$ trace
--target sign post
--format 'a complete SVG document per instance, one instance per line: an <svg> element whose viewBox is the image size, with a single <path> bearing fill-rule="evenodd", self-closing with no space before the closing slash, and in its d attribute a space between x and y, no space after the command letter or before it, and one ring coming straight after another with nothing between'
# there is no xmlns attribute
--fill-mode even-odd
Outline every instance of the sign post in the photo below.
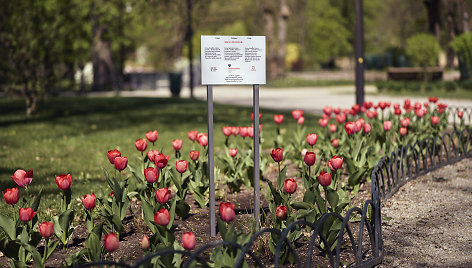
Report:
<svg viewBox="0 0 472 268"><path fill-rule="evenodd" d="M216 220L214 168L214 146L213 123L213 85L253 85L254 139L253 157L254 163L254 213L256 229L260 228L260 157L259 146L260 142L259 123L259 85L266 83L265 37L266 36L201 36L201 57L202 85L207 85L208 127L208 159L210 194L210 236L216 236Z"/></svg>

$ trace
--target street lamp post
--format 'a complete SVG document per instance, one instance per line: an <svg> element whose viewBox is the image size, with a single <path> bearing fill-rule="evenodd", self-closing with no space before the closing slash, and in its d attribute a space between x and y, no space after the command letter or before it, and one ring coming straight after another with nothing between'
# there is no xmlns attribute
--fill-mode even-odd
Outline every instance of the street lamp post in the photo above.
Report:
<svg viewBox="0 0 472 268"><path fill-rule="evenodd" d="M356 79L356 104L362 105L364 101L364 64L363 45L364 47L363 40L363 23L362 0L356 0L355 3L356 20L355 27L355 46L356 68L355 70L356 74L355 81Z"/></svg>

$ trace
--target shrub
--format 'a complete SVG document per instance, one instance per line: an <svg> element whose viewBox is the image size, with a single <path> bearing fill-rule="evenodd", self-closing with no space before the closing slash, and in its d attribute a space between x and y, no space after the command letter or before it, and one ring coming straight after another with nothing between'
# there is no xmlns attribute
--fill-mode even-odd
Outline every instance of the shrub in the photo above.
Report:
<svg viewBox="0 0 472 268"><path fill-rule="evenodd" d="M435 66L437 62L440 49L439 45L437 41L433 35L427 34L417 34L407 39L406 53L413 65L418 66L424 68L424 75L425 81L429 80L427 75L426 68L428 67Z"/></svg>
<svg viewBox="0 0 472 268"><path fill-rule="evenodd" d="M458 36L450 43L451 47L455 50L458 56L461 74L461 80L465 80L472 77L472 33L466 33Z"/></svg>

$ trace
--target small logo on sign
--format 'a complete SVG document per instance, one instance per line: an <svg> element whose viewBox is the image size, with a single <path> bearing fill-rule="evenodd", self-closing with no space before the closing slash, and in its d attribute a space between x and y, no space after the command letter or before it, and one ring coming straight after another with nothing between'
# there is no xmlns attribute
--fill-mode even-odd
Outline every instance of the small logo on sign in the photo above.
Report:
<svg viewBox="0 0 472 268"><path fill-rule="evenodd" d="M228 67L231 67L231 64L228 64Z"/></svg>
<svg viewBox="0 0 472 268"><path fill-rule="evenodd" d="M217 70L217 68L215 67L210 67L210 71L212 72L216 72Z"/></svg>
<svg viewBox="0 0 472 268"><path fill-rule="evenodd" d="M256 71L256 70L255 66L252 66L251 69L251 71Z"/></svg>

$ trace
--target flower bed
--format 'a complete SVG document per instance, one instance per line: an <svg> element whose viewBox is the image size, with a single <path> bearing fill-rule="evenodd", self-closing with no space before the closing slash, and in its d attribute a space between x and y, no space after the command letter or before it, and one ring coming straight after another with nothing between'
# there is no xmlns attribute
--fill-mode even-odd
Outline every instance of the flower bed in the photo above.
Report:
<svg viewBox="0 0 472 268"><path fill-rule="evenodd" d="M186 261L197 261L203 265L207 262L217 267L230 266L236 263L255 265L259 262L292 263L299 261L299 251L307 250L307 261L311 260L314 247L317 261L334 266L345 264L369 265L381 259L381 237L375 224L379 218L377 198L374 193L374 202L366 201L361 208L353 207L352 200L369 180L369 175L376 167L381 155L399 155L397 148L426 139L435 139L448 125L447 104L438 103L437 98L430 98L429 102L412 104L406 99L402 106L382 101L375 106L369 102L346 109L325 107L323 116L318 122L321 128L315 131L304 125L303 111L297 109L291 113L298 126L295 135L289 138L278 128L273 150L261 156L261 172L265 178L263 184L265 198L263 226L253 226L250 213L240 213L250 209L249 190L252 186L253 165L251 139L253 135L253 127L225 126L221 131L226 138L224 151L217 154L220 202L219 207L218 232L224 242L212 242L194 250L199 240L210 241L207 236L187 225L185 221L199 210L207 216L208 193L207 134L194 131L188 132L189 146L180 139L172 140L173 153L159 151L157 146L158 134L156 130L147 132L144 139L136 140L135 145L138 152L130 161L117 150L110 150L107 154L110 164L104 171L110 192L110 196L96 196L92 192L81 198L85 216L83 223L75 218L77 211L71 209L73 177L69 174L56 176L57 187L62 191L61 208L48 222L39 223L36 215L42 193L31 199L23 197L20 201L20 191L17 187L3 191L5 201L20 215L12 219L0 215L1 250L11 261L11 266L22 266L32 262L42 267L55 252L65 253L68 246L75 249L62 264L73 265L89 262L137 260L120 247L127 237L134 236L135 245L126 244L128 248L138 248L137 239L151 265L167 267L180 266ZM33 182L33 171L18 170L12 177L21 189ZM417 155L436 156L436 144L425 146L410 146ZM458 133L465 128L462 110L453 114L459 118ZM386 182L380 183L376 176L373 186L374 192L385 189ZM187 157L180 154L183 145L194 148ZM280 126L286 120L280 115L274 115L274 123ZM246 205L235 206L235 202L225 202L233 196ZM76 243L78 229L85 243ZM155 257L151 252L168 252L160 257ZM461 135L450 139L464 143ZM208 246L211 254L199 255ZM247 190L241 199L237 195L242 189ZM259 130L264 144L263 131L262 125ZM256 232L263 227L264 236ZM244 253L251 255L247 260Z"/></svg>

